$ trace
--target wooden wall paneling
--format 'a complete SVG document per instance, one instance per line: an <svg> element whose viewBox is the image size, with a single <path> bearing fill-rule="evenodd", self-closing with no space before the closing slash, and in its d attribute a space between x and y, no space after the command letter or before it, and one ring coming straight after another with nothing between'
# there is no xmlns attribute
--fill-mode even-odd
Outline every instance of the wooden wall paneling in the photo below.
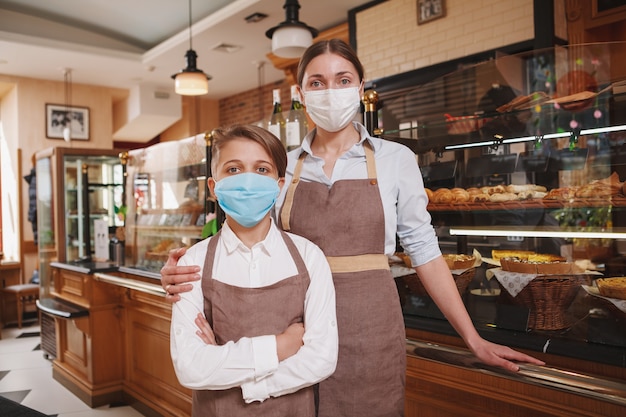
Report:
<svg viewBox="0 0 626 417"><path fill-rule="evenodd" d="M170 354L169 342L171 311L171 305L165 302L163 297L143 293L129 289L125 304L126 358L126 391L132 396L162 415L173 415L188 416L191 412L191 390L182 387L179 383L174 370Z"/></svg>

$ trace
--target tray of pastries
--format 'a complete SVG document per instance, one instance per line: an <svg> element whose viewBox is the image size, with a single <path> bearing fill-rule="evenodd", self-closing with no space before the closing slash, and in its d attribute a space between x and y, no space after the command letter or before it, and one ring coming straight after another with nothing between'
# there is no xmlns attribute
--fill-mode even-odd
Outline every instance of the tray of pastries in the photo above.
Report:
<svg viewBox="0 0 626 417"><path fill-rule="evenodd" d="M440 188L435 190L424 188L429 200L428 209L433 211L442 210L473 210L482 209L493 210L497 209L550 208L559 208L565 205L569 207L580 206L605 206L609 203L613 206L626 206L626 182L621 182L618 174L614 172L610 177L591 181L584 185L554 188L549 190L544 186L533 184L515 184L462 188Z"/></svg>

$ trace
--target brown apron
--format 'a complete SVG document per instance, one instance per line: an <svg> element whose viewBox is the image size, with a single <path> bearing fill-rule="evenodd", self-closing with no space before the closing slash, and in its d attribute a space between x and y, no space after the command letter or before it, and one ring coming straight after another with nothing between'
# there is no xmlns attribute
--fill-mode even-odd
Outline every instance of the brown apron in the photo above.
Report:
<svg viewBox="0 0 626 417"><path fill-rule="evenodd" d="M222 345L229 341L236 341L245 336L250 337L281 333L292 323L303 322L305 298L310 280L307 269L294 243L286 233L280 232L297 267L298 274L262 288L246 288L229 285L212 278L213 263L216 247L220 235L219 231L209 242L203 271L202 290L203 290L205 315L212 327L218 345ZM245 403L240 387L223 390L193 390L192 417L234 417L258 416L281 417L302 416L311 417L315 415L313 387L308 387L291 394L269 398L262 402Z"/></svg>
<svg viewBox="0 0 626 417"><path fill-rule="evenodd" d="M384 253L385 239L384 213L377 180L374 156L369 142L364 141L369 179L336 181L330 188L321 183L300 181L304 152L299 159L280 214L283 229L305 237L317 244L324 252L331 266L336 293L339 340L339 356L335 373L319 384L319 417L339 416L344 417L355 416L363 417L402 416L404 412L405 367L406 361L404 323L397 290Z"/></svg>

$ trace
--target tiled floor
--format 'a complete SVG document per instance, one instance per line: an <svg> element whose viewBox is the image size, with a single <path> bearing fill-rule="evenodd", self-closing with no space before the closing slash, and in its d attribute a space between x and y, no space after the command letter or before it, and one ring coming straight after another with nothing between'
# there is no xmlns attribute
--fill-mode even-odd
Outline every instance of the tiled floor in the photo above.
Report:
<svg viewBox="0 0 626 417"><path fill-rule="evenodd" d="M141 413L128 406L111 407L107 406L92 409L73 394L52 378L52 365L40 349L39 324L26 322L21 329L14 327L9 327L2 329L2 339L0 339L0 396L5 397L50 416L64 417L142 417ZM4 413L0 409L0 417Z"/></svg>

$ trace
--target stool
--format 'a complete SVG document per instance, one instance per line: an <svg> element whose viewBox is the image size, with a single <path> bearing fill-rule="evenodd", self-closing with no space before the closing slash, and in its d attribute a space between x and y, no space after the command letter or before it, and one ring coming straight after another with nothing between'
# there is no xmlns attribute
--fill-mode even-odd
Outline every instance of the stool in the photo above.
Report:
<svg viewBox="0 0 626 417"><path fill-rule="evenodd" d="M13 296L15 299L17 306L17 312L18 328L22 328L22 323L24 308L27 304L34 304L39 297L39 291L40 289L38 284L22 284L16 285L7 286L2 290L4 294L3 298Z"/></svg>

